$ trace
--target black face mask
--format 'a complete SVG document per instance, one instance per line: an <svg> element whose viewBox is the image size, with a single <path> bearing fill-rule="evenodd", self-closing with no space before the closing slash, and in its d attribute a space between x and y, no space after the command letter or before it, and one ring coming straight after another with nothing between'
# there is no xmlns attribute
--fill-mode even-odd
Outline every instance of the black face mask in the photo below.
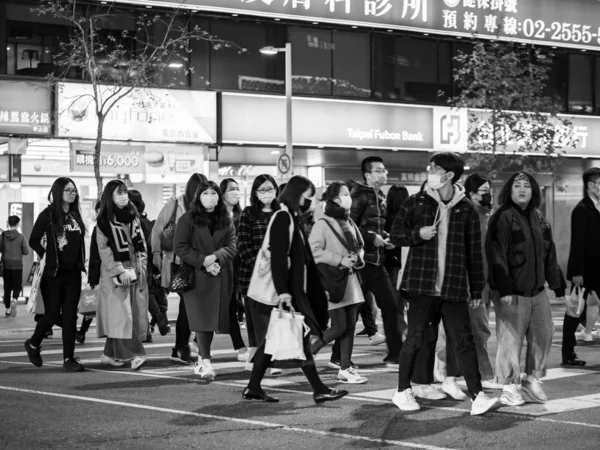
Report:
<svg viewBox="0 0 600 450"><path fill-rule="evenodd" d="M492 205L492 198L491 194L487 193L481 195L482 199L479 203L484 207L491 207Z"/></svg>
<svg viewBox="0 0 600 450"><path fill-rule="evenodd" d="M312 200L310 199L306 199L305 197L304 205L300 206L300 210L304 213L305 213L310 209L312 202Z"/></svg>

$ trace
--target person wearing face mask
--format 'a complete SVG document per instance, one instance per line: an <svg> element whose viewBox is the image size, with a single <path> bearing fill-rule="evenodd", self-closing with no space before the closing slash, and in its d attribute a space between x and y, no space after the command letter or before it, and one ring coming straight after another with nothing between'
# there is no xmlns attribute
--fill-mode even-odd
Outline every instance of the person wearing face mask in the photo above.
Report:
<svg viewBox="0 0 600 450"><path fill-rule="evenodd" d="M388 352L384 360L387 367L398 368L399 356L402 345L402 339L398 319L398 307L389 274L385 267L385 250L392 250L395 246L388 240L388 234L385 230L386 224L386 198L381 189L387 182L387 173L381 157L369 157L362 161L361 168L365 182L355 184L351 192L352 202L350 217L357 225L365 243L365 267L360 270L363 294L370 292L374 295L377 304L381 311L385 333L385 339L378 333L369 337L371 345L387 343Z"/></svg>
<svg viewBox="0 0 600 450"><path fill-rule="evenodd" d="M491 290L496 291L499 299L495 303L498 345L496 363L496 374L500 383L504 385L500 401L507 406L517 406L527 402L543 403L548 400L539 379L545 376L554 330L552 310L545 288L545 282L556 294L557 298L564 300L566 282L557 262L556 249L550 225L538 208L541 204L542 198L540 187L532 175L524 172L519 172L512 175L501 190L499 200L500 208L491 216L486 241L486 252L489 274L488 280ZM523 371L520 358L524 341L527 342L525 367Z"/></svg>
<svg viewBox="0 0 600 450"><path fill-rule="evenodd" d="M98 251L102 262L98 287L97 328L98 338L106 337L104 351L100 359L102 364L119 367L129 361L132 370L137 370L146 364L146 354L142 341L146 339L148 327L148 296L147 271L148 257L145 238L137 210L129 199L127 187L122 180L112 180L105 187L101 197L97 223L96 235Z"/></svg>
<svg viewBox="0 0 600 450"><path fill-rule="evenodd" d="M243 319L244 311L243 303L240 298L239 285L239 268L240 264L239 257L237 253L233 263L235 277L234 278L234 287L232 297L230 304L230 318L230 335L234 349L238 352L238 360L244 362L248 361L249 353L241 334L240 323ZM223 193L223 200L233 221L237 237L237 232L241 215L240 198L240 191L238 183L233 178L226 178L220 182L220 188Z"/></svg>
<svg viewBox="0 0 600 450"><path fill-rule="evenodd" d="M226 334L230 334L230 305L234 288L233 262L237 252L235 226L224 202L220 188L212 180L200 184L196 192L191 211L184 214L179 220L174 239L174 252L181 260L194 268L194 280L192 289L183 293L190 330L195 331L199 350L198 360L193 371L205 381L212 381L217 375L211 363L211 346L215 332Z"/></svg>
<svg viewBox="0 0 600 450"><path fill-rule="evenodd" d="M351 360L354 338L354 332L358 315L358 310L364 299L356 271L365 265L362 259L364 243L361 235L355 223L350 219L349 214L352 203L349 189L343 182L339 181L329 185L322 198L326 203L324 216L316 221L309 238L309 242L316 263L334 267L348 272L348 276L344 278L345 287L340 288L344 295L334 303L330 300L328 304L329 315L331 319L331 325L323 334L323 339L317 338L312 347L312 353L315 354L326 345L335 340L339 340L340 362L340 369L338 373L338 380L343 383L362 384L367 382L367 378L360 375L357 370L352 367ZM323 277L327 278L329 272L322 272Z"/></svg>
<svg viewBox="0 0 600 450"><path fill-rule="evenodd" d="M464 171L464 162L455 153L445 152L433 155L430 160L427 182L419 193L413 195L402 205L391 229L391 240L395 245L410 247L403 275L402 286L409 293L408 326L407 337L402 348L398 376L398 392L394 395L393 402L399 409L409 411L421 409L414 396L439 400L446 396L432 387L436 344L439 325L442 320L446 332L448 345L452 345L461 372L464 376L472 402L471 415L483 414L498 404L498 399L487 395L483 390L475 346L470 322L469 309L479 306L485 282L482 257L480 221L472 203L465 198L464 188L457 183ZM428 384L411 388L411 380L417 367L429 377ZM467 398L460 389L456 392L443 385L442 389L455 398Z"/></svg>

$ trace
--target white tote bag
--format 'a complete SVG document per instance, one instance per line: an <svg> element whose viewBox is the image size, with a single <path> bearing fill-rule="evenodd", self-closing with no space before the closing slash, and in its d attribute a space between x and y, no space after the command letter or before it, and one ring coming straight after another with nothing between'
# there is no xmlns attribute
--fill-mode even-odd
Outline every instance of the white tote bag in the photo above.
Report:
<svg viewBox="0 0 600 450"><path fill-rule="evenodd" d="M290 214L286 209L279 210L271 217L262 246L257 256L247 294L249 298L263 304L274 306L278 304L278 296L274 286L273 277L271 269L271 253L269 249L270 232L272 224L277 214L282 213ZM293 220L289 229L290 236L290 249L293 236ZM288 257L288 268L290 264Z"/></svg>
<svg viewBox="0 0 600 450"><path fill-rule="evenodd" d="M45 268L46 262L46 252L43 257L40 261L34 273L31 290L30 293L26 308L29 314L43 314L45 309L40 309L40 307L43 308L43 301L41 293L41 289L40 285L43 273Z"/></svg>
<svg viewBox="0 0 600 450"><path fill-rule="evenodd" d="M304 321L304 316L298 313L290 306L290 312L284 311L280 302L279 308L273 308L271 314L266 339L264 354L272 355L272 360L306 360L303 344L304 337L311 331Z"/></svg>

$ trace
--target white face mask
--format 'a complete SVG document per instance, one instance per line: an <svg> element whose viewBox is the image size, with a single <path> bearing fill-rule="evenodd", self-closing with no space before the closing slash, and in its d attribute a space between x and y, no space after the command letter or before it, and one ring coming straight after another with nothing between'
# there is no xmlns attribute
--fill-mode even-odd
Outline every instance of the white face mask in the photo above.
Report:
<svg viewBox="0 0 600 450"><path fill-rule="evenodd" d="M202 206L206 209L211 209L215 207L218 203L218 195L214 194L216 195L201 195L200 199Z"/></svg>
<svg viewBox="0 0 600 450"><path fill-rule="evenodd" d="M446 175L432 174L428 174L427 179L427 186L434 190L438 190L444 187L447 182L447 180L442 182L442 178Z"/></svg>
<svg viewBox="0 0 600 450"><path fill-rule="evenodd" d="M256 194L258 195L258 199L266 206L270 206L272 202L276 197L274 193L266 193L264 194Z"/></svg>
<svg viewBox="0 0 600 450"><path fill-rule="evenodd" d="M226 201L233 205L237 205L239 203L240 197L240 193L237 191L229 191L225 193L224 197Z"/></svg>
<svg viewBox="0 0 600 450"><path fill-rule="evenodd" d="M339 205L346 209L350 209L352 205L352 199L350 195L346 195L342 196L339 196Z"/></svg>
<svg viewBox="0 0 600 450"><path fill-rule="evenodd" d="M113 201L118 207L123 208L128 205L129 201L129 198L127 193L119 194L116 190L113 194Z"/></svg>

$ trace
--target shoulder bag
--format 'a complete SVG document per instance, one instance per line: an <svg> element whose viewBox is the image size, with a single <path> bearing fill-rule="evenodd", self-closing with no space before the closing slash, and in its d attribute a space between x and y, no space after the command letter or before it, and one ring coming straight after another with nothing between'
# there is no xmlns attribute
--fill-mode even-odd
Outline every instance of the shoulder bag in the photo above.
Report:
<svg viewBox="0 0 600 450"><path fill-rule="evenodd" d="M174 209L169 222L163 230L161 242L161 250L166 251L173 251L174 246L173 245L174 238L176 226L178 205L178 201L176 197L175 200Z"/></svg>
<svg viewBox="0 0 600 450"><path fill-rule="evenodd" d="M180 257L181 264L171 263L171 281L169 289L170 292L181 293L188 292L194 288L195 280L195 268L191 265L185 262ZM193 239L193 226L190 224L191 232L190 234L191 240L190 244L194 250Z"/></svg>

